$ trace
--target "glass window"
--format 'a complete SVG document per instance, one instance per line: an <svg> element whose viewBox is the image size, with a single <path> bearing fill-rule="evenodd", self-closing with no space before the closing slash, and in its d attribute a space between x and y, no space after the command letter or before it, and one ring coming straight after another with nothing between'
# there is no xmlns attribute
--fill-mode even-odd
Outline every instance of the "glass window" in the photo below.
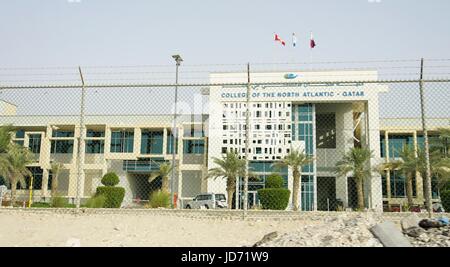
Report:
<svg viewBox="0 0 450 267"><path fill-rule="evenodd" d="M16 133L15 137L19 139L23 139L25 136L25 131L23 130L17 130Z"/></svg>
<svg viewBox="0 0 450 267"><path fill-rule="evenodd" d="M41 134L30 134L29 137L29 148L32 153L38 154L40 153L41 143Z"/></svg>
<svg viewBox="0 0 450 267"><path fill-rule="evenodd" d="M73 140L52 140L51 143L51 153L54 154L69 154L73 152L73 148L74 142Z"/></svg>
<svg viewBox="0 0 450 267"><path fill-rule="evenodd" d="M167 145L166 149L168 154L172 154L173 152L174 137L170 131L168 131L167 144ZM178 151L178 138L175 143L175 152L177 155Z"/></svg>
<svg viewBox="0 0 450 267"><path fill-rule="evenodd" d="M183 147L184 154L204 154L204 147L205 145L204 140L184 140Z"/></svg>
<svg viewBox="0 0 450 267"><path fill-rule="evenodd" d="M29 170L32 174L33 178L33 183L32 188L35 190L41 190L42 188L42 182L43 170L39 167L30 167ZM25 186L26 187L22 188L20 183L17 184L17 189L22 190L27 190L30 188L31 182L31 177L25 177Z"/></svg>
<svg viewBox="0 0 450 267"><path fill-rule="evenodd" d="M86 140L86 154L100 154L104 153L104 140Z"/></svg>
<svg viewBox="0 0 450 267"><path fill-rule="evenodd" d="M87 137L91 137L96 138L105 137L105 132L103 131L92 130L88 130L86 135Z"/></svg>
<svg viewBox="0 0 450 267"><path fill-rule="evenodd" d="M54 130L52 133L52 137L58 137L65 138L74 137L74 131L66 131Z"/></svg>
<svg viewBox="0 0 450 267"><path fill-rule="evenodd" d="M133 151L134 137L134 131L130 130L131 131L113 131L111 137L111 153L132 153Z"/></svg>
<svg viewBox="0 0 450 267"><path fill-rule="evenodd" d="M142 135L141 142L141 154L162 154L163 152L163 131L143 131L141 137Z"/></svg>

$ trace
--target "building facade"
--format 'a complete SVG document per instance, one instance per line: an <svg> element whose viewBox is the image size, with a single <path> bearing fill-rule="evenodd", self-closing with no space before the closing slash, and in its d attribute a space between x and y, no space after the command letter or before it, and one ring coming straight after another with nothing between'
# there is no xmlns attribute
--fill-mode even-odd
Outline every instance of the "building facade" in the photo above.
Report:
<svg viewBox="0 0 450 267"><path fill-rule="evenodd" d="M255 175L249 182L248 203L250 207L259 205L257 190L265 187L265 178L274 172L279 172L285 180L285 186L293 190L292 171L287 168L275 170L272 165L293 150L300 150L313 157L314 161L302 169L299 205L303 211L324 210L336 210L340 204L345 208L356 206L356 186L353 177L338 177L335 172L335 166L347 151L356 146L367 147L374 152L370 162L371 168L398 156L399 149L405 144L417 148L424 145L420 119L380 119L379 108L379 95L389 91L389 85L375 82L379 79L376 71L328 71L295 73L265 72L251 74L250 103L249 148L246 152L246 133L247 87L241 85L247 83L247 73L210 73L209 102L209 113L202 115L179 115L177 122L177 135L172 135L173 119L172 115L86 116L85 148L79 149L80 132L79 116L15 116L17 107L8 102L0 101L1 124L12 124L17 130L14 136L14 142L29 148L36 159L29 167L33 175L33 191L34 201L48 200L51 196L52 162L63 163L63 169L59 177L58 193L73 200L79 192L84 200L92 196L105 173L113 171L121 177L119 186L126 187L124 206L147 200L152 192L160 188L160 178L149 184L148 177L163 162L171 162L173 148L176 152L175 189L179 205L203 192L226 193L226 179L205 179L208 169L216 167L213 158L220 158L227 152L234 151L243 159L248 151L250 171ZM405 178L394 172L382 175L374 171L371 178L365 181L364 188L367 206L381 211L387 204L400 205L406 202ZM424 200L422 177L418 173L414 179L414 196L416 204L423 204ZM430 119L430 133L434 134L437 128L450 126L450 119ZM32 179L28 178L26 186L19 191L23 199L28 197ZM242 176L238 181L239 187L237 203L242 208L243 182ZM78 173L78 158L79 150L84 162L84 172ZM438 201L439 193L433 181L433 197ZM346 81L365 81L352 83Z"/></svg>

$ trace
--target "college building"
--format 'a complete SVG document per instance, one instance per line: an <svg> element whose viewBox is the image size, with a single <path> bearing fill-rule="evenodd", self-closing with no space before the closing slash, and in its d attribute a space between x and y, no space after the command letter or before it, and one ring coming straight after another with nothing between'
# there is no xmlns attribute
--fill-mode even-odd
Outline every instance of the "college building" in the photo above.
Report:
<svg viewBox="0 0 450 267"><path fill-rule="evenodd" d="M172 133L173 115L117 115L111 116L87 115L85 119L86 130L85 147L80 151L84 165L83 175L78 174L78 146L80 134L80 116L15 116L17 107L12 103L0 101L1 124L13 124L17 130L13 141L29 148L35 156L35 162L29 166L33 174L33 195L36 202L50 198L51 162L57 162L65 164L59 178L58 192L72 200L77 196L77 188L82 188L81 194L85 200L94 194L103 174L113 171L120 176L120 185L126 188L124 206L143 200L148 200L149 194L160 187L160 179L148 183L148 177L162 162L171 161L174 148L176 164L174 189L180 204L204 192L226 193L226 181L222 179L205 179L208 169L216 167L212 159L222 157L226 152L234 151L244 158L248 151L250 171L256 176L249 180L248 203L250 207L259 205L257 190L264 187L265 177L279 171L285 180L285 186L292 190L293 183L291 169L274 170L273 163L281 159L294 149L302 151L314 158L312 163L302 168L301 185L299 203L302 211L325 210L335 210L339 204L345 208L356 206L356 186L352 177L338 177L335 172L335 165L347 151L356 146L367 147L374 152L369 164L373 167L391 159L398 158L399 151L405 144L417 148L424 145L420 119L380 119L379 95L389 91L389 83L378 83L377 71L314 71L298 73L266 72L251 73L250 101L249 148L246 152L246 121L247 99L247 73L210 73L209 111L202 115L178 115L175 138ZM367 206L381 211L387 204L400 205L406 201L405 178L399 173L393 172L382 175L374 171L371 178L365 181L364 188ZM417 204L424 203L423 180L418 173L414 178L414 199ZM431 135L437 128L450 126L450 119L432 119L429 124ZM29 178L26 187L19 191L23 197L28 197ZM238 197L242 206L243 183L241 178ZM438 200L438 189L433 181L433 197Z"/></svg>

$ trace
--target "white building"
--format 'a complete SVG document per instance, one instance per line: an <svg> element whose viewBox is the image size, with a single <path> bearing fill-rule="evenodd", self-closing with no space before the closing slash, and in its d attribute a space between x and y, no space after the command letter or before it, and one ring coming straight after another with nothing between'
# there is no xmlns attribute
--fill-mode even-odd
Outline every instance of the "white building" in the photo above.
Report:
<svg viewBox="0 0 450 267"><path fill-rule="evenodd" d="M378 80L377 71L343 71L345 72L251 73L251 83L255 84L251 89L250 145L249 151L251 168L263 177L273 171L271 166L273 162L282 158L293 149L304 151L315 158L314 163L304 168L302 175L300 203L302 210L310 210L323 209L328 197L342 200L345 206L349 206L349 184L353 180L346 177L336 177L334 170L336 162L341 159L344 153L356 145L368 146L373 151L375 156L370 163L374 166L380 162L380 135L378 100L378 94L389 91L387 86L369 82ZM214 86L210 91L209 133L210 141L208 153L210 168L213 157L219 157L227 151L235 151L245 156L245 136L246 86ZM380 175L374 172L372 178L365 184L367 201L373 209L382 209L382 188ZM212 84L223 83L244 83L248 80L246 73L215 73L210 75ZM224 187L224 181L208 182L209 191ZM250 205L255 204L257 183L252 186L249 197ZM287 180L287 188L292 188L292 174L284 169L283 174ZM335 188L335 194L328 195L319 193L331 187ZM365 81L365 83L343 83L343 81ZM286 83L271 86L270 83Z"/></svg>

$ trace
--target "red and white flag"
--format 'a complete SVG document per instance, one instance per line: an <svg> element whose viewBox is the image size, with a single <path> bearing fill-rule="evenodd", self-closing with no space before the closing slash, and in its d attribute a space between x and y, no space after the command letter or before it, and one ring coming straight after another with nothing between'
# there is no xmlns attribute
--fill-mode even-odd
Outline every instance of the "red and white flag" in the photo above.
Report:
<svg viewBox="0 0 450 267"><path fill-rule="evenodd" d="M275 41L276 41L280 42L284 47L286 45L285 41L280 38L278 34L275 34Z"/></svg>
<svg viewBox="0 0 450 267"><path fill-rule="evenodd" d="M312 49L316 47L316 43L313 36L313 33L311 32L310 44L310 48Z"/></svg>

